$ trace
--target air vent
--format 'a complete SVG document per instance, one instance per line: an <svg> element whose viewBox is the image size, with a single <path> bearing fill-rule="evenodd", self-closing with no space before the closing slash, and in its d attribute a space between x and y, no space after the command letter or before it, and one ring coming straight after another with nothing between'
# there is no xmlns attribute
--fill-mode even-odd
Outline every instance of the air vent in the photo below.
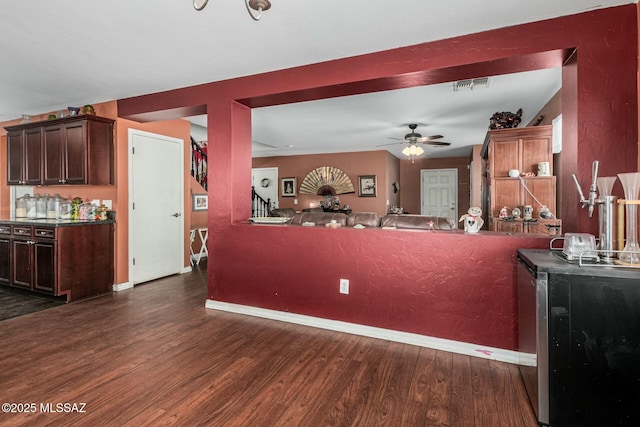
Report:
<svg viewBox="0 0 640 427"><path fill-rule="evenodd" d="M466 80L457 81L453 83L453 92L468 90L472 90L480 88L485 88L489 86L489 80L488 76L483 78L479 78Z"/></svg>

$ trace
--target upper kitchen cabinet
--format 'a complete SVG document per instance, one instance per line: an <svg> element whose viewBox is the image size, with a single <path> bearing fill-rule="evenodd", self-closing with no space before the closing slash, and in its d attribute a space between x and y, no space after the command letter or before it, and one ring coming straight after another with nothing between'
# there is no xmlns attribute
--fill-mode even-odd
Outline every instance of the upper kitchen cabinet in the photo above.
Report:
<svg viewBox="0 0 640 427"><path fill-rule="evenodd" d="M83 115L38 122L21 124L4 128L8 131L8 185L79 185L83 184L98 185L113 185L114 165L113 128L114 120L91 115ZM34 170L38 171L36 179Z"/></svg>
<svg viewBox="0 0 640 427"><path fill-rule="evenodd" d="M42 181L42 128L27 128L29 129L13 130L7 132L7 181L8 185L39 185Z"/></svg>

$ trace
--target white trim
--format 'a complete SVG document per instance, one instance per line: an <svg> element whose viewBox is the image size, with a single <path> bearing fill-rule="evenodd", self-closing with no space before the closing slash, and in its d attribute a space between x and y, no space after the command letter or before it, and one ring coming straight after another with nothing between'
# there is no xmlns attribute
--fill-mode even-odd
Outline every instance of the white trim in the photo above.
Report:
<svg viewBox="0 0 640 427"><path fill-rule="evenodd" d="M122 291L126 290L131 289L134 287L132 282L128 281L120 284L113 284L112 288L114 292Z"/></svg>
<svg viewBox="0 0 640 427"><path fill-rule="evenodd" d="M416 334L327 319L242 305L223 302L207 299L205 304L205 308L258 317L335 331L408 344L423 347L503 362L531 366L535 366L535 356L529 357L525 354L514 351L461 342Z"/></svg>
<svg viewBox="0 0 640 427"><path fill-rule="evenodd" d="M190 266L184 266L180 272L180 274L191 273L193 270L194 269Z"/></svg>

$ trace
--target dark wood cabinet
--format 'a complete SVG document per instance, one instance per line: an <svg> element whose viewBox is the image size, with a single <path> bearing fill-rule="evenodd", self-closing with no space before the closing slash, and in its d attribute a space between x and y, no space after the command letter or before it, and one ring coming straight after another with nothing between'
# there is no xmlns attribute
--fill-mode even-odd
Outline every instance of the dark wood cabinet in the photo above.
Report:
<svg viewBox="0 0 640 427"><path fill-rule="evenodd" d="M112 290L114 273L113 262L114 239L112 222L103 223L69 225L65 226L20 224L0 225L0 283L32 291L58 296L65 296L70 301L106 293ZM3 235L3 231L11 230Z"/></svg>
<svg viewBox="0 0 640 427"><path fill-rule="evenodd" d="M28 123L7 127L8 141L7 182L11 185L71 185L75 184L104 185L113 184L114 162L113 131L114 120L101 117L88 115L89 116L73 116L42 122Z"/></svg>
<svg viewBox="0 0 640 427"><path fill-rule="evenodd" d="M55 294L56 262L56 251L55 228L48 228L25 226L13 226L13 232L14 238L12 242L12 271L10 283L14 286L47 293Z"/></svg>
<svg viewBox="0 0 640 427"><path fill-rule="evenodd" d="M37 185L41 184L42 178L42 128L30 128L9 132L7 135L7 181L9 185Z"/></svg>
<svg viewBox="0 0 640 427"><path fill-rule="evenodd" d="M11 227L6 225L0 225L0 284L9 284L11 279L10 277L11 257L11 243L10 239L11 231Z"/></svg>

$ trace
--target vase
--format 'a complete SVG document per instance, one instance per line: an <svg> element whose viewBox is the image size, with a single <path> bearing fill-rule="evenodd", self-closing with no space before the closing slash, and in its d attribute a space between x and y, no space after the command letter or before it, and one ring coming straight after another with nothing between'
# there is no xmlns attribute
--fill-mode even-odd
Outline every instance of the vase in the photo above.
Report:
<svg viewBox="0 0 640 427"><path fill-rule="evenodd" d="M626 204L626 243L623 250L618 257L620 263L625 264L640 265L640 248L638 245L637 224L638 220L637 211L637 205L633 204ZM640 173L622 173L618 174L624 190L625 198L628 201L638 200L640 188Z"/></svg>

